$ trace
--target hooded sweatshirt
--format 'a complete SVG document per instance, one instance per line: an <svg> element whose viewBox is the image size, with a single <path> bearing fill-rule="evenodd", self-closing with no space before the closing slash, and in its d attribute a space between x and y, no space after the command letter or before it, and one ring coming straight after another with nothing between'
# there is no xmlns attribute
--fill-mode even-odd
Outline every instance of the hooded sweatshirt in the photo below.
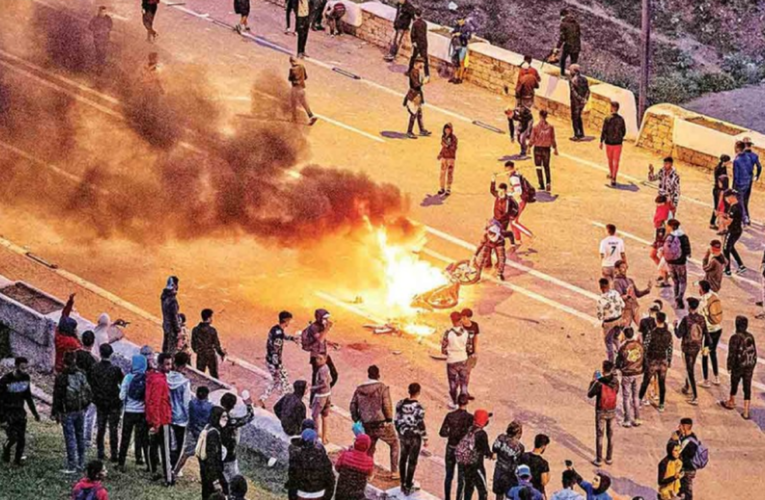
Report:
<svg viewBox="0 0 765 500"><path fill-rule="evenodd" d="M95 495L92 500L109 500L109 496L107 491L100 481L92 481L86 477L80 480L74 487L72 493L72 498L76 498L81 491L89 489L95 491Z"/></svg>
<svg viewBox="0 0 765 500"><path fill-rule="evenodd" d="M387 422L391 422L393 418L393 413L392 402L388 386L377 380L370 379L357 387L352 398L350 405L350 413L354 421L360 421L367 427L371 427L380 426Z"/></svg>
<svg viewBox="0 0 765 500"><path fill-rule="evenodd" d="M163 319L163 329L165 333L173 333L178 334L181 330L181 322L179 316L179 304L177 298L177 291L173 288L166 288L162 290L161 299L161 307Z"/></svg>
<svg viewBox="0 0 765 500"><path fill-rule="evenodd" d="M157 428L172 424L172 409L170 399L170 391L166 374L156 370L150 370L146 376L146 393L145 397L146 407L146 420L149 428Z"/></svg>
<svg viewBox="0 0 765 500"><path fill-rule="evenodd" d="M607 491L610 487L611 483L610 477L602 474L597 474L600 478L600 484L598 488L594 488L592 484L583 480L580 475L578 478L578 484L585 492L587 496L585 500L612 500L612 498Z"/></svg>
<svg viewBox="0 0 765 500"><path fill-rule="evenodd" d="M132 381L136 374L145 374L147 369L147 361L144 355L139 354L132 356L132 362L131 373L129 374L123 379L120 390L120 399L125 402L125 413L145 413L145 400L139 400L130 398L128 394L128 390Z"/></svg>
<svg viewBox="0 0 765 500"><path fill-rule="evenodd" d="M335 494L335 500L361 500L365 499L365 490L368 478L374 470L374 463L373 458L369 456L367 452L371 445L371 438L365 434L360 434L356 439L353 448L342 452L337 460L335 467L338 473L337 486Z"/></svg>
<svg viewBox="0 0 765 500"><path fill-rule="evenodd" d="M397 431L400 436L414 435L426 438L427 436L425 421L425 410L419 401L407 398L398 402L396 406L395 426Z"/></svg>
<svg viewBox="0 0 765 500"><path fill-rule="evenodd" d="M176 371L172 371L167 374L167 382L170 392L170 398L172 413L172 424L177 426L186 427L189 421L188 409L191 398L190 381L181 373Z"/></svg>
<svg viewBox="0 0 765 500"><path fill-rule="evenodd" d="M294 383L294 392L285 395L279 399L274 407L274 412L279 419L283 430L288 436L294 436L302 432L302 423L306 416L306 404L302 401L306 391L307 385L306 381L299 380Z"/></svg>
<svg viewBox="0 0 765 500"><path fill-rule="evenodd" d="M333 496L335 484L335 478L332 464L324 448L316 445L315 441L305 441L301 439L299 446L292 447L290 451L288 474L288 479L286 485L287 490L310 493L324 492L323 500L330 500Z"/></svg>
<svg viewBox="0 0 765 500"><path fill-rule="evenodd" d="M110 319L109 314L104 313L99 316L97 325L94 330L95 341L92 348L92 354L98 358L100 355L100 345L110 343L109 335Z"/></svg>

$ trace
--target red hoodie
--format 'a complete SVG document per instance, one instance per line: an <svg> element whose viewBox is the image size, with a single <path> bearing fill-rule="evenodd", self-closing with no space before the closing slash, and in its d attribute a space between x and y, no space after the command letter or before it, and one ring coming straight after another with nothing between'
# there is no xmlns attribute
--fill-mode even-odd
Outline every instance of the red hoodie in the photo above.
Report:
<svg viewBox="0 0 765 500"><path fill-rule="evenodd" d="M55 346L55 363L54 368L56 373L61 373L63 370L63 360L65 353L75 351L81 348L82 344L77 338L62 334L56 331L54 344Z"/></svg>
<svg viewBox="0 0 765 500"><path fill-rule="evenodd" d="M80 480L75 486L72 492L72 499L76 499L78 494L81 490L95 487L96 491L95 500L109 500L109 496L107 490L105 489L100 481L92 481L86 477Z"/></svg>
<svg viewBox="0 0 765 500"><path fill-rule="evenodd" d="M150 370L146 376L146 390L145 394L146 414L146 420L150 428L158 428L166 425L170 425L172 420L172 413L169 388L165 374L157 370Z"/></svg>

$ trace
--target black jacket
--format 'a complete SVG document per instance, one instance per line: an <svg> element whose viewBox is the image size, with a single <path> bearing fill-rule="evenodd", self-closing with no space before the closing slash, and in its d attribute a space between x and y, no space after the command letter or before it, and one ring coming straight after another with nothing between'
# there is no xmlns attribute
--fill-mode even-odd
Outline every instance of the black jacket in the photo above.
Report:
<svg viewBox="0 0 765 500"><path fill-rule="evenodd" d="M572 15L568 15L561 21L560 28L560 36L559 38L558 47L563 47L565 44L565 50L569 53L579 53L581 50L581 31L579 23Z"/></svg>
<svg viewBox="0 0 765 500"><path fill-rule="evenodd" d="M206 460L200 462L200 467L204 470L205 476L211 482L218 480L225 494L228 492L228 484L225 477L222 453L223 447L221 433L219 429L215 428L210 428L207 433L205 445Z"/></svg>
<svg viewBox="0 0 765 500"><path fill-rule="evenodd" d="M97 361L96 359L87 348L84 347L75 351L75 363L77 368L85 373L88 377L88 381L90 382L91 372L92 368L96 365Z"/></svg>
<svg viewBox="0 0 765 500"><path fill-rule="evenodd" d="M279 419L283 430L289 436L295 436L300 434L302 423L306 417L306 406L303 400L306 388L306 383L302 381L298 381L295 385L296 392L284 395L274 406L274 412Z"/></svg>
<svg viewBox="0 0 765 500"><path fill-rule="evenodd" d="M412 25L411 36L412 44L416 46L423 51L427 51L428 46L427 31L427 23L424 19L420 18L414 21Z"/></svg>
<svg viewBox="0 0 765 500"><path fill-rule="evenodd" d="M626 127L624 119L621 115L614 113L606 118L603 124L600 141L608 145L622 145L626 134Z"/></svg>
<svg viewBox="0 0 765 500"><path fill-rule="evenodd" d="M101 361L94 365L90 373L89 381L93 395L93 403L99 408L117 408L121 405L120 394L120 386L124 377L123 371L109 360L102 359Z"/></svg>
<svg viewBox="0 0 765 500"><path fill-rule="evenodd" d="M323 447L313 443L304 443L299 446L290 447L290 453L288 471L288 479L286 485L287 491L301 491L307 493L313 493L325 490L324 500L329 500L334 496L335 478L332 463Z"/></svg>
<svg viewBox="0 0 765 500"><path fill-rule="evenodd" d="M449 446L456 447L464 436L467 435L473 424L473 416L467 410L456 410L447 414L443 422L439 433L440 437L447 438Z"/></svg>
<svg viewBox="0 0 765 500"><path fill-rule="evenodd" d="M210 357L215 355L216 352L221 358L224 354L218 336L217 330L208 323L200 322L192 331L191 344L192 350L199 356L205 356Z"/></svg>
<svg viewBox="0 0 765 500"><path fill-rule="evenodd" d="M173 290L164 289L161 295L161 307L163 319L163 331L166 333L173 333L177 334L181 332L181 324L179 316L179 304L177 298L177 292Z"/></svg>
<svg viewBox="0 0 765 500"><path fill-rule="evenodd" d="M397 4L397 10L394 22L394 29L399 30L406 30L410 29L410 26L415 15L415 7L409 0L405 0L404 3Z"/></svg>

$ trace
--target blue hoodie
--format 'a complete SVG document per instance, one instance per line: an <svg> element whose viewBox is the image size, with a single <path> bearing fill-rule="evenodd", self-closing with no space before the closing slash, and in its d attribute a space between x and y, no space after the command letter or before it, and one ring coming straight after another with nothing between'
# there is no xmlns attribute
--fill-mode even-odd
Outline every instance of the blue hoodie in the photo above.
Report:
<svg viewBox="0 0 765 500"><path fill-rule="evenodd" d="M170 397L172 413L172 424L177 426L186 427L189 421L189 415L188 410L191 397L190 384L189 380L182 374L176 371L170 371L167 375L167 381L170 392Z"/></svg>
<svg viewBox="0 0 765 500"><path fill-rule="evenodd" d="M137 400L133 399L128 396L128 389L132 381L135 374L141 373L145 374L147 367L147 360L143 355L137 354L132 357L132 362L131 373L124 378L120 389L120 399L125 402L125 413L145 413L145 404L144 400Z"/></svg>

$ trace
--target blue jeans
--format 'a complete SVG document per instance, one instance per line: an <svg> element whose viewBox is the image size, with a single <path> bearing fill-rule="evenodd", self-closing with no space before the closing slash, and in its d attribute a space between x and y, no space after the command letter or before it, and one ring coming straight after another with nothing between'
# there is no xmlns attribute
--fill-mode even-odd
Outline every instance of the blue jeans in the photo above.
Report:
<svg viewBox="0 0 765 500"><path fill-rule="evenodd" d="M84 432L85 410L75 412L71 412L64 415L62 419L62 425L66 448L67 460L67 470L84 470L86 449L85 445Z"/></svg>
<svg viewBox="0 0 765 500"><path fill-rule="evenodd" d="M734 185L734 189L738 192L738 200L742 207L743 211L743 222L747 224L750 220L749 213L749 203L751 192L752 186L753 185L749 184L744 186Z"/></svg>
<svg viewBox="0 0 765 500"><path fill-rule="evenodd" d="M93 433L96 423L97 413L95 405L91 403L85 411L84 432L85 445L88 450L90 448L93 440Z"/></svg>

